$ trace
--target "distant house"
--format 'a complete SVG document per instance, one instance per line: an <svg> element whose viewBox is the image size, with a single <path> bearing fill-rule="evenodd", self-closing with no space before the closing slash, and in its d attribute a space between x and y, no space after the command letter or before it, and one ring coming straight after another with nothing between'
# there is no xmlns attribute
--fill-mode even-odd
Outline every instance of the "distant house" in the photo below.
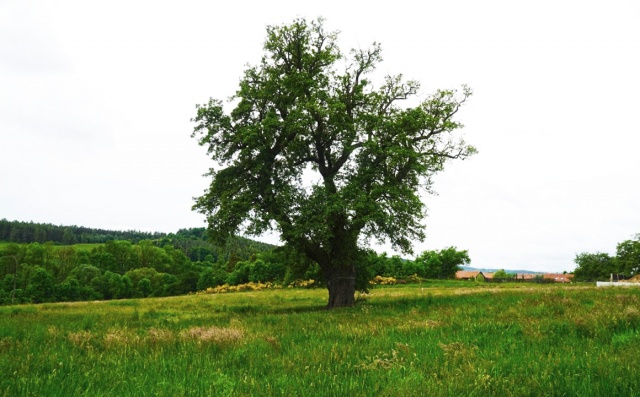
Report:
<svg viewBox="0 0 640 397"><path fill-rule="evenodd" d="M483 273L479 271L468 271L460 270L462 271L457 271L455 275L455 278L459 280L471 280L480 281L484 280Z"/></svg>
<svg viewBox="0 0 640 397"><path fill-rule="evenodd" d="M488 281L493 280L495 273L491 272L485 272L483 273L484 279L484 281Z"/></svg>
<svg viewBox="0 0 640 397"><path fill-rule="evenodd" d="M546 282L571 283L573 280L573 274L543 274L521 273L517 273L514 278L508 280L519 282ZM495 279L495 273L493 272L472 271L462 270L463 271L456 271L455 278L459 280L470 280L490 282L497 282L504 281L507 279Z"/></svg>
<svg viewBox="0 0 640 397"><path fill-rule="evenodd" d="M553 280L554 282L563 283L571 283L573 279L573 274L553 274L549 273L551 274L545 274L543 275L543 279L548 280Z"/></svg>
<svg viewBox="0 0 640 397"><path fill-rule="evenodd" d="M530 273L518 273L520 274L516 274L516 280L529 281L535 280L539 275L534 274Z"/></svg>

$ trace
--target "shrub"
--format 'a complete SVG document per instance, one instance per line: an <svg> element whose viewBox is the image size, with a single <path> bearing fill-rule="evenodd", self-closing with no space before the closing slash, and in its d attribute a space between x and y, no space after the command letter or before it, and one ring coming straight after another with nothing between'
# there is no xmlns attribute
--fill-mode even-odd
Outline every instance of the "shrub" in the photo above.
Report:
<svg viewBox="0 0 640 397"><path fill-rule="evenodd" d="M213 287L208 288L202 291L197 292L197 294L214 294L231 292L248 291L257 291L267 289L272 289L281 288L281 286L277 284L270 283L270 282L265 283L257 282L259 283L252 282L247 283L234 285L225 284Z"/></svg>
<svg viewBox="0 0 640 397"><path fill-rule="evenodd" d="M380 276L378 275L371 280L370 283L376 285L393 285L397 283L397 279L394 277L386 277Z"/></svg>

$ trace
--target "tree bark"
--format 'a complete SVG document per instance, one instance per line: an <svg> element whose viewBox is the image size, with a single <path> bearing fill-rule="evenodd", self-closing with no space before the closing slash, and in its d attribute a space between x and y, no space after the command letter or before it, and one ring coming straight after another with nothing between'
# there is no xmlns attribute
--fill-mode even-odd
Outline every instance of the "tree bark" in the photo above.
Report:
<svg viewBox="0 0 640 397"><path fill-rule="evenodd" d="M354 265L350 265L327 269L325 272L327 280L327 287L329 294L327 309L342 307L353 306L355 302L355 274L356 270Z"/></svg>

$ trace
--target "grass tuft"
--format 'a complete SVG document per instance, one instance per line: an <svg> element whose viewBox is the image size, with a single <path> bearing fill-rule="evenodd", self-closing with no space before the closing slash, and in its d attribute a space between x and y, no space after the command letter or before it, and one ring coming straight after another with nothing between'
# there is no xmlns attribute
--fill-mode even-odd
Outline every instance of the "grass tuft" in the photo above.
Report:
<svg viewBox="0 0 640 397"><path fill-rule="evenodd" d="M180 333L180 338L187 340L195 340L199 342L208 342L218 344L223 344L234 343L244 339L244 333L242 330L231 328L222 328L213 326L211 327L196 327L185 330Z"/></svg>

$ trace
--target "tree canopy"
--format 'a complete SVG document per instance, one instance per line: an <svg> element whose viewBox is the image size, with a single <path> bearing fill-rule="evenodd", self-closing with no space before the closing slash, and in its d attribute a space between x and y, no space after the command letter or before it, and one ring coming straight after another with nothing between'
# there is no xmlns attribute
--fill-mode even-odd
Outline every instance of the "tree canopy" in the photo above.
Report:
<svg viewBox="0 0 640 397"><path fill-rule="evenodd" d="M577 266L574 272L575 279L579 281L589 281L606 280L610 278L612 274L624 277L632 277L636 275L640 272L640 234L637 234L633 239L629 239L619 243L616 249L616 256L611 256L606 253L581 253L576 255L575 262Z"/></svg>
<svg viewBox="0 0 640 397"><path fill-rule="evenodd" d="M574 276L577 281L589 281L608 280L611 273L617 273L615 261L609 254L597 252L599 253L585 253L577 254L574 260L578 267L574 271Z"/></svg>
<svg viewBox="0 0 640 397"><path fill-rule="evenodd" d="M401 252L411 252L412 241L423 239L426 210L420 192L431 192L433 175L442 171L447 160L466 158L476 150L452 133L463 126L453 118L472 92L466 85L460 90L441 90L423 97L418 82L395 75L386 76L377 87L369 78L382 60L380 44L374 43L370 48L350 50L348 57L338 47L338 33L324 30L323 20L297 19L288 25L268 26L262 61L245 69L237 91L230 101L231 111L227 112L222 101L214 99L198 107L193 135L216 163L209 173L211 184L201 197L197 198L194 209L206 215L211 237L221 240L240 231L254 236L275 229L287 244L318 264L326 278L330 307L353 304L357 271L365 243L370 239L389 242ZM409 99L421 100L416 106L400 106Z"/></svg>
<svg viewBox="0 0 640 397"><path fill-rule="evenodd" d="M470 263L470 259L467 250L459 251L454 247L450 247L437 251L426 251L416 258L415 262L423 269L423 273L418 275L426 278L439 279L455 278L456 271L463 269L461 267Z"/></svg>

